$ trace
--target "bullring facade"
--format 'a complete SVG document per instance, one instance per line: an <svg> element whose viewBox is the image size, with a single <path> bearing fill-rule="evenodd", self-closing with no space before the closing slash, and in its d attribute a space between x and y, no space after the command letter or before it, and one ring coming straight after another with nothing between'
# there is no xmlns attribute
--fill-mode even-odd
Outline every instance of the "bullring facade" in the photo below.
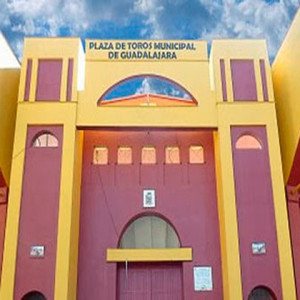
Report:
<svg viewBox="0 0 300 300"><path fill-rule="evenodd" d="M257 295L279 299L296 299L295 281L272 80L272 75L265 42L258 40L218 40L213 42L209 58L205 41L85 41L85 52L78 38L26 38L20 75L15 134L10 177L3 181L3 190L9 191L6 225L0 292L0 299L249 299L256 299ZM165 95L151 91L119 95L114 90L146 78L155 79L177 87L173 95ZM134 49L134 45L142 45L142 49Z"/></svg>

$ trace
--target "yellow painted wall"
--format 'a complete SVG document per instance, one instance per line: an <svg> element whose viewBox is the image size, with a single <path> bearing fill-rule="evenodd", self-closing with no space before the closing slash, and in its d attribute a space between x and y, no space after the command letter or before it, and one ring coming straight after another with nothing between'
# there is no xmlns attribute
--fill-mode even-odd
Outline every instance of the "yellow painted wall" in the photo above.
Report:
<svg viewBox="0 0 300 300"><path fill-rule="evenodd" d="M272 67L273 71L274 89L276 101L276 108L279 126L279 131L284 174L285 183L288 180L293 162L300 135L300 86L299 82L300 74L300 10L299 10L276 57Z"/></svg>
<svg viewBox="0 0 300 300"><path fill-rule="evenodd" d="M226 257L227 264L228 284L228 290L233 290L235 297L238 297L239 287L237 274L239 265L239 261L237 249L238 246L235 199L234 182L232 164L231 139L230 130L230 125L265 125L267 130L270 164L273 194L279 257L279 262L281 274L283 299L296 299L295 290L293 264L292 260L290 239L287 214L285 195L283 178L281 170L281 162L275 108L273 103L261 103L256 105L241 103L236 103L229 105L221 103L218 105L219 115L219 145L221 149L222 169L221 175L222 179L223 201L222 205L223 215L225 222L224 228L221 227L221 231L226 238L226 244L225 255L229 254L229 258ZM231 282L235 282L234 286ZM229 295L229 299L233 299Z"/></svg>
<svg viewBox="0 0 300 300"><path fill-rule="evenodd" d="M78 107L78 125L87 126L99 126L99 119L102 126L115 126L116 124L120 126L158 126L207 127L213 127L217 126L215 101L214 94L210 86L209 73L209 65L207 55L206 42L199 42L199 59L191 58L186 54L187 58L183 57L177 61L163 61L161 62L149 60L143 61L118 61L96 60L94 53L88 54L86 60L85 91L80 93ZM97 100L111 87L120 81L129 77L144 74L159 75L177 82L190 92L198 102L198 106L192 109L179 107L166 108L148 107L124 108L116 107L97 107Z"/></svg>
<svg viewBox="0 0 300 300"><path fill-rule="evenodd" d="M15 126L15 122L17 103L18 86L19 82L20 70L18 69L0 69L0 129L0 169L3 175L7 185L9 185L10 174L13 143Z"/></svg>
<svg viewBox="0 0 300 300"><path fill-rule="evenodd" d="M154 262L169 261L167 262L174 261L192 261L192 248L162 248L140 249L113 249L107 248L107 256L106 258L107 262Z"/></svg>
<svg viewBox="0 0 300 300"><path fill-rule="evenodd" d="M213 41L211 56L211 68L213 72L212 76L216 93L218 117L218 130L214 135L215 146L218 198L218 205L220 225L222 264L224 291L224 299L242 299L242 287L240 266L238 232L233 168L231 142L231 134L230 127L236 125L242 126L261 125L266 125L269 147L269 151L275 214L283 295L283 299L296 299L292 258L283 180L281 168L281 162L275 109L272 85L271 70L269 66L266 45L264 41L230 40ZM258 95L258 102L234 102L233 98L230 59L254 59L254 64ZM265 60L267 84L269 95L269 102L263 102L263 94L259 64L260 58ZM220 59L224 59L225 64L227 87L228 102L223 102L222 88L220 68Z"/></svg>
<svg viewBox="0 0 300 300"><path fill-rule="evenodd" d="M265 41L214 41L210 62L205 54L198 59L166 62L148 61L118 61L110 62L92 57L86 57L85 91L77 92L78 78L73 75L73 92L72 103L65 102L66 88L67 60L74 57L74 74L79 68L79 50L81 46L79 39L48 39L32 38L25 41L24 59L20 80L20 88L13 161L12 168L6 236L0 299L13 299L13 293L17 247L19 217L27 124L62 124L64 128L64 142L62 156L62 164L55 286L55 300L76 299L76 290L80 199L81 157L83 133L78 129L97 126L131 127L135 126L184 127L209 128L214 129L218 198L224 295L224 299L242 299L242 290L237 223L230 129L230 125L266 125L270 152L270 160L281 275L284 299L293 300L295 296L294 278L282 175L274 100L272 90L272 81ZM151 74L164 76L182 85L194 96L199 104L195 107L97 107L97 101L110 86L127 77L141 74ZM26 63L28 58L33 60L31 81L33 86L36 84L38 59L63 58L63 65L61 101L55 103L35 102L35 86L31 89L29 102L23 102L26 72ZM233 102L230 66L230 59L254 59L259 102ZM259 59L265 59L270 102L263 102L259 65ZM228 103L222 102L222 91L220 71L220 59L225 59Z"/></svg>
<svg viewBox="0 0 300 300"><path fill-rule="evenodd" d="M220 64L220 59L224 59L226 75L228 102L233 102L233 94L231 73L230 64L230 59L241 60L245 60L250 59L254 61L254 65L258 100L259 102L263 102L263 90L259 62L260 58L265 61L266 74L267 88L269 97L269 101L273 102L274 100L271 68L270 67L266 43L265 40L217 40L212 42L211 54L212 74L212 79L214 82L217 100L222 102L223 97L222 92Z"/></svg>
<svg viewBox="0 0 300 300"><path fill-rule="evenodd" d="M83 49L79 38L62 38L58 39L54 38L26 38L24 42L24 47L23 60L20 79L18 102L23 102L25 93L26 72L28 59L32 59L31 87L29 97L29 102L34 102L36 94L36 87L38 71L38 59L62 59L63 61L61 85L61 97L60 101L66 102L67 84L68 59L72 58L74 59L73 72L74 72L72 86L72 97L71 101L77 101L78 76L77 75L79 67L79 51Z"/></svg>
<svg viewBox="0 0 300 300"><path fill-rule="evenodd" d="M19 218L21 202L23 173L27 125L63 125L63 141L61 181L58 228L55 291L55 299L76 299L77 265L79 225L80 174L82 143L82 133L76 131L77 102L77 85L78 55L81 46L79 39L47 39L31 38L25 40L24 59L21 70L19 100L17 111L16 130L13 154L12 169L6 231L5 247L3 259L2 280L0 290L0 299L13 299L17 251ZM35 86L37 79L37 67L38 59L53 59L62 57L63 61L61 102L35 102ZM71 102L65 102L66 97L67 59L74 58L73 94ZM28 102L23 101L26 76L27 58L33 59L31 82L30 98Z"/></svg>

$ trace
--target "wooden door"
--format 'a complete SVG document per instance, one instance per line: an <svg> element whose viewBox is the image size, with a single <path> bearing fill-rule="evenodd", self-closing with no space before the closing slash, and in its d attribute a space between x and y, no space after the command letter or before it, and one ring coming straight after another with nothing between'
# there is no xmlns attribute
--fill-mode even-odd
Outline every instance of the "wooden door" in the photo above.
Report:
<svg viewBox="0 0 300 300"><path fill-rule="evenodd" d="M124 263L118 265L118 300L183 300L182 291L182 263L128 263L127 273L126 271Z"/></svg>

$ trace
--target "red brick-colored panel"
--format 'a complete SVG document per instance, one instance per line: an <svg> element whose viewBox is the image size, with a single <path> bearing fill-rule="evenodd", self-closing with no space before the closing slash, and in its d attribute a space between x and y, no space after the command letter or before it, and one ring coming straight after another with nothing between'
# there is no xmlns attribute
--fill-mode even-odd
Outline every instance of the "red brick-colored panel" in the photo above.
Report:
<svg viewBox="0 0 300 300"><path fill-rule="evenodd" d="M299 139L298 143L294 158L293 162L289 176L288 181L288 185L292 186L296 186L299 184L300 184L300 147L300 141Z"/></svg>
<svg viewBox="0 0 300 300"><path fill-rule="evenodd" d="M59 203L61 162L63 135L63 126L29 126L27 136L22 191L17 254L15 286L15 294L14 299L21 299L23 295L34 290L41 291L47 299L54 299L55 270L56 258L58 218ZM35 147L32 145L33 139L37 137L40 133L45 131L55 135L59 143L57 147ZM34 258L30 256L31 246L45 246L45 256L42 258Z"/></svg>
<svg viewBox="0 0 300 300"><path fill-rule="evenodd" d="M262 82L263 90L263 95L264 101L268 101L268 93L267 82L266 73L265 62L262 58L260 61L260 69Z"/></svg>
<svg viewBox="0 0 300 300"><path fill-rule="evenodd" d="M71 101L72 97L72 91L73 75L73 64L74 60L73 59L69 59L68 62L68 69L67 86L67 101Z"/></svg>
<svg viewBox="0 0 300 300"><path fill-rule="evenodd" d="M27 62L26 78L25 85L25 89L24 100L27 101L29 100L30 88L31 81L32 65L32 59L28 59Z"/></svg>
<svg viewBox="0 0 300 300"><path fill-rule="evenodd" d="M221 79L222 84L222 88L223 100L226 101L227 101L227 84L226 79L225 64L224 59L221 59L220 62Z"/></svg>
<svg viewBox="0 0 300 300"><path fill-rule="evenodd" d="M151 130L134 129L120 131L116 130L85 130L84 137L81 194L79 254L78 269L78 300L93 299L117 299L117 278L118 274L116 264L106 262L106 248L118 248L121 238L128 225L136 218L142 215L153 215L163 218L173 226L179 238L182 247L193 247L193 262L183 262L182 285L183 299L203 299L207 300L222 299L223 295L219 235L219 226L217 206L213 136L212 131L202 130L165 130L161 129ZM213 267L213 291L200 293L194 291L193 282L193 268L194 264ZM109 149L109 165L92 165L94 147L101 144ZM205 151L205 164L189 164L189 146L202 144ZM117 165L118 149L121 144L132 148L132 165ZM180 164L165 164L165 148L176 144L180 150ZM156 149L156 164L141 164L141 152L143 148L150 145ZM155 189L156 207L152 208L143 208L143 189ZM128 269L132 268L134 263L128 263ZM160 280L156 280L155 286L159 284ZM164 299L173 299L172 295ZM157 297L157 289L155 288L155 297Z"/></svg>
<svg viewBox="0 0 300 300"><path fill-rule="evenodd" d="M5 204L1 203L0 206L0 282L1 280L1 274L2 266L3 254L4 244L5 232L6 222L7 208L7 204Z"/></svg>
<svg viewBox="0 0 300 300"><path fill-rule="evenodd" d="M0 168L0 187L6 187L6 183L1 170Z"/></svg>
<svg viewBox="0 0 300 300"><path fill-rule="evenodd" d="M231 60L231 67L232 79L233 91L234 101L256 101L257 99L256 79L255 78L254 64L253 60Z"/></svg>
<svg viewBox="0 0 300 300"><path fill-rule="evenodd" d="M233 155L235 190L237 212L241 268L243 295L243 299L247 299L252 289L257 286L264 286L270 288L275 294L277 299L282 299L281 284L277 239L272 186L270 170L269 154L266 131L265 126L255 127L243 127L233 126L231 130ZM261 143L261 148L240 149L235 147L239 137L249 134L256 137ZM257 242L264 242L266 247L266 253L258 255L252 254L252 243Z"/></svg>
<svg viewBox="0 0 300 300"><path fill-rule="evenodd" d="M6 203L8 200L8 187L0 187L0 204Z"/></svg>
<svg viewBox="0 0 300 300"><path fill-rule="evenodd" d="M296 283L297 299L300 299L300 255L299 257L300 249L300 237L299 233L300 223L300 208L299 204L300 200L300 194L295 188L295 186L287 186L286 189L287 194L288 208L289 222L291 238L292 246L293 258L295 274Z"/></svg>
<svg viewBox="0 0 300 300"><path fill-rule="evenodd" d="M182 263L157 263L153 264L139 263L131 263L129 268L126 270L124 264L119 264L118 269L118 300L136 299L151 300L153 299L158 300L163 300L167 299L174 300L183 300L182 281Z"/></svg>
<svg viewBox="0 0 300 300"><path fill-rule="evenodd" d="M37 80L36 99L38 101L59 101L60 99L61 84L62 72L62 60L44 60L40 59L38 63L38 76Z"/></svg>

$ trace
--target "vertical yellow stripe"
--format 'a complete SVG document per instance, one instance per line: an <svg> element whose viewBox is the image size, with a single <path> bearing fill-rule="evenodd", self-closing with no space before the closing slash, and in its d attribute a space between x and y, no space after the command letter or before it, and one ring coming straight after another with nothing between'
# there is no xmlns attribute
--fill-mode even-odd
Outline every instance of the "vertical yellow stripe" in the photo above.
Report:
<svg viewBox="0 0 300 300"><path fill-rule="evenodd" d="M7 215L5 237L2 272L0 294L0 299L11 300L13 299L14 292L15 274L17 254L18 231L19 225L20 206L22 193L23 170L25 154L26 136L27 126L21 119L23 118L17 118L14 145L12 164L9 200Z"/></svg>
<svg viewBox="0 0 300 300"><path fill-rule="evenodd" d="M231 63L230 59L225 59L224 57L225 69L226 84L227 88L227 96L228 102L232 102L234 101L233 92L233 85L231 69Z"/></svg>
<svg viewBox="0 0 300 300"><path fill-rule="evenodd" d="M61 80L60 97L60 101L64 102L66 101L67 93L67 88L68 70L68 58L63 58L62 63Z"/></svg>
<svg viewBox="0 0 300 300"><path fill-rule="evenodd" d="M275 107L273 107L273 118L269 122L267 129L269 152L271 176L272 180L273 196L276 223L277 239L279 254L279 260L281 275L283 299L290 300L296 299L295 282L293 266L292 254L288 220L286 201L282 171L282 167L280 153L279 140L277 130L277 124L275 111Z"/></svg>
<svg viewBox="0 0 300 300"><path fill-rule="evenodd" d="M235 197L234 180L231 147L231 142L230 129L229 125L221 121L220 124L218 133L214 134L215 146L216 176L217 181L218 203L218 207L220 227L220 237L222 261L222 272L223 280L224 298L225 300L238 299L242 299L242 288L240 268L240 263L237 220Z"/></svg>
<svg viewBox="0 0 300 300"><path fill-rule="evenodd" d="M30 87L29 102L34 102L36 98L37 83L38 77L38 59L34 58L32 60L32 67L31 76Z"/></svg>
<svg viewBox="0 0 300 300"><path fill-rule="evenodd" d="M57 249L55 287L55 300L69 299L72 300L71 294L72 295L76 294L77 260L79 225L79 202L80 174L79 169L81 150L81 137L78 135L78 145L76 145L76 134L75 119L76 115L74 112L73 119L69 122L64 124L64 136L62 160L61 185L60 195L59 216L58 226ZM73 274L70 273L72 270Z"/></svg>
<svg viewBox="0 0 300 300"><path fill-rule="evenodd" d="M263 87L261 74L260 67L260 63L259 59L254 59L254 64L255 78L257 94L257 99L259 102L263 102L264 101L263 92Z"/></svg>

